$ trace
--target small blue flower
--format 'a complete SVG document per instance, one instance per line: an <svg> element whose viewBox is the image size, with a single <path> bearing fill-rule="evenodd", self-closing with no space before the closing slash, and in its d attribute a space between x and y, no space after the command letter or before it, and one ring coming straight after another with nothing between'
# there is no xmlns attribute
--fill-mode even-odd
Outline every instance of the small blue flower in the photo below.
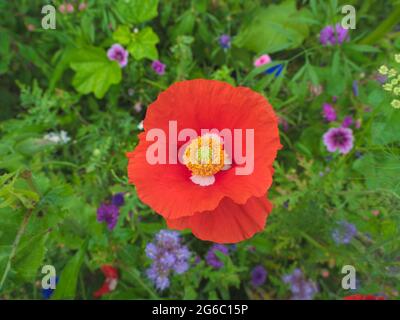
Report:
<svg viewBox="0 0 400 320"><path fill-rule="evenodd" d="M261 286L265 283L267 276L267 272L263 266L261 265L257 265L259 266L254 267L252 271L251 276L252 280L251 281L253 286L256 287Z"/></svg>
<svg viewBox="0 0 400 320"><path fill-rule="evenodd" d="M354 80L352 84L352 88L354 96L357 96L355 97L359 96L359 94L358 81L356 80Z"/></svg>
<svg viewBox="0 0 400 320"><path fill-rule="evenodd" d="M282 277L283 282L290 285L290 288L292 292L292 300L312 300L315 294L319 291L317 286L314 282L306 280L301 270L296 268L291 274L286 275Z"/></svg>
<svg viewBox="0 0 400 320"><path fill-rule="evenodd" d="M156 234L155 241L147 244L145 250L147 257L153 260L152 264L146 272L147 276L154 284L156 288L162 291L169 287L170 283L169 276L173 271L177 274L181 274L185 272L189 269L189 260L191 253L187 247L181 244L180 238L178 232L166 230L162 230Z"/></svg>
<svg viewBox="0 0 400 320"><path fill-rule="evenodd" d="M55 290L56 289L42 289L42 295L43 299L50 299L53 294ZM59 277L56 277L56 283L57 285L59 281Z"/></svg>
<svg viewBox="0 0 400 320"><path fill-rule="evenodd" d="M274 66L267 69L266 69L265 73L268 74L274 74L274 77L277 78L282 72L284 68L283 64L278 64Z"/></svg>
<svg viewBox="0 0 400 320"><path fill-rule="evenodd" d="M231 37L229 35L225 34L224 34L220 36L219 41L220 46L224 49L229 49L231 45Z"/></svg>
<svg viewBox="0 0 400 320"><path fill-rule="evenodd" d="M334 230L333 229L332 236L333 240L338 244L349 244L353 238L357 235L357 229L355 225L350 223L346 221L339 221L338 223L339 227Z"/></svg>
<svg viewBox="0 0 400 320"><path fill-rule="evenodd" d="M206 255L206 260L207 264L216 269L221 269L224 265L225 264L221 261L219 259L215 253L217 251L221 252L222 254L227 255L229 254L229 248L226 246L222 244L214 244L209 250Z"/></svg>
<svg viewBox="0 0 400 320"><path fill-rule="evenodd" d="M124 197L124 193L118 193L113 196L111 201L113 205L118 206L116 207L120 207L123 206L125 202Z"/></svg>

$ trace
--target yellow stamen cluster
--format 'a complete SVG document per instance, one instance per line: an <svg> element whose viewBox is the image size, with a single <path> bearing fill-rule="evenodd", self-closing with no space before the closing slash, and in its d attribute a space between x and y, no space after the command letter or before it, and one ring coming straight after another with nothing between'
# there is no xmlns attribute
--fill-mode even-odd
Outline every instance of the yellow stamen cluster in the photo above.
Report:
<svg viewBox="0 0 400 320"><path fill-rule="evenodd" d="M213 175L221 170L224 166L224 152L221 141L217 138L209 135L205 135L192 140L190 144L186 148L184 152L183 158L183 162L192 173L194 175L205 176L209 176Z"/></svg>

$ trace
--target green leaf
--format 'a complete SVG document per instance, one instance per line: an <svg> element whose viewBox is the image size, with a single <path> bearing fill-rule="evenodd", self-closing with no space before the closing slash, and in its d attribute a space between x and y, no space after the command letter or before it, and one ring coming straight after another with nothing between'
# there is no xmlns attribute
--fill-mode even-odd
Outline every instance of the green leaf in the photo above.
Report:
<svg viewBox="0 0 400 320"><path fill-rule="evenodd" d="M86 246L84 245L67 264L64 268L61 274L59 283L58 283L52 299L72 299L75 297L78 279L82 263L83 263L84 254Z"/></svg>
<svg viewBox="0 0 400 320"><path fill-rule="evenodd" d="M129 26L125 25L120 25L113 34L113 38L114 40L122 45L127 45L130 43L131 39L131 32Z"/></svg>
<svg viewBox="0 0 400 320"><path fill-rule="evenodd" d="M16 272L17 277L18 277L25 281L30 282L34 280L36 276L38 270L42 264L44 258L46 253L46 249L45 244L48 236L48 232L45 235L30 237L20 244L15 257L15 262L13 268Z"/></svg>
<svg viewBox="0 0 400 320"><path fill-rule="evenodd" d="M365 177L367 187L371 190L386 190L394 193L400 196L400 185L398 177L400 176L400 167L397 155L395 155L384 153L378 153L374 154L368 154L357 160L354 164L354 169Z"/></svg>
<svg viewBox="0 0 400 320"><path fill-rule="evenodd" d="M309 10L304 8L300 10L296 10L296 4L294 0L290 0L278 5L273 4L265 8L259 8L255 13L241 28L239 33L234 40L234 44L239 47L245 48L257 53L271 53L287 49L291 49L299 47L308 35L309 31L308 25L310 22L310 14Z"/></svg>
<svg viewBox="0 0 400 320"><path fill-rule="evenodd" d="M375 53L380 52L380 49L379 49L375 47L370 45L366 45L358 44L350 43L352 44L348 44L347 47L348 49L353 50L359 52Z"/></svg>
<svg viewBox="0 0 400 320"><path fill-rule="evenodd" d="M0 74L4 74L8 71L8 67L11 60L12 56L10 48L10 37L8 33L5 32L4 31L0 37Z"/></svg>
<svg viewBox="0 0 400 320"><path fill-rule="evenodd" d="M372 143L376 145L385 145L391 143L400 141L400 132L399 128L400 118L400 112L394 112L391 116L387 118L385 122L380 122L376 121L372 123L372 128L371 133L372 139Z"/></svg>
<svg viewBox="0 0 400 320"><path fill-rule="evenodd" d="M158 4L158 0L118 0L116 4L116 9L119 15L127 22L133 24L138 24L151 19L157 16L158 12L157 11Z"/></svg>
<svg viewBox="0 0 400 320"><path fill-rule="evenodd" d="M102 49L94 47L86 47L88 48L83 48L76 51L74 58L70 65L71 67L76 73L73 79L73 85L77 91L83 94L88 94L92 92L99 99L103 97L111 85L118 84L121 80L121 69L116 61L111 61L107 58L106 53Z"/></svg>
<svg viewBox="0 0 400 320"><path fill-rule="evenodd" d="M132 38L130 43L128 47L129 52L135 59L140 60L144 58L148 58L152 60L156 60L158 58L158 54L157 50L156 45L159 41L158 37L150 27L147 27L137 33L132 33Z"/></svg>

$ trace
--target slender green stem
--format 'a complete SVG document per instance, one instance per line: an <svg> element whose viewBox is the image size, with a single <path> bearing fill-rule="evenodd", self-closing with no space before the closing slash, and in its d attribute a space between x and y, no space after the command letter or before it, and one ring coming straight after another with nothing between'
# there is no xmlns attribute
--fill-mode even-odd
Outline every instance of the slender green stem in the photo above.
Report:
<svg viewBox="0 0 400 320"><path fill-rule="evenodd" d="M7 264L2 276L0 283L0 292L2 289L5 281L11 269L12 260L14 259L18 246L23 235L25 231L27 225L32 214L33 210L29 209L25 215L19 229L16 237L12 246L12 248L10 254L8 258Z"/></svg>
<svg viewBox="0 0 400 320"><path fill-rule="evenodd" d="M386 34L392 30L395 25L399 22L400 18L400 5L395 5L397 6L394 6L392 14L386 19L371 33L360 41L360 44L370 45L375 43L380 39Z"/></svg>
<svg viewBox="0 0 400 320"><path fill-rule="evenodd" d="M153 86L158 88L162 90L165 90L167 87L166 86L150 80L148 79L143 79L142 81Z"/></svg>

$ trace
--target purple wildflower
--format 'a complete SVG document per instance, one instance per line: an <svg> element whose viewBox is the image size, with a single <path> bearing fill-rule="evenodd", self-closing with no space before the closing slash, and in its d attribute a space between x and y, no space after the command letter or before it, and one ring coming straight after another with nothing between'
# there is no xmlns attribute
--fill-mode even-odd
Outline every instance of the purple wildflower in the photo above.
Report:
<svg viewBox="0 0 400 320"><path fill-rule="evenodd" d="M375 78L378 83L382 84L382 85L386 83L388 78L386 75L377 74Z"/></svg>
<svg viewBox="0 0 400 320"><path fill-rule="evenodd" d="M259 266L254 267L251 274L252 281L252 285L255 287L261 286L265 283L267 275L267 271L265 269L262 265L257 265Z"/></svg>
<svg viewBox="0 0 400 320"><path fill-rule="evenodd" d="M113 196L111 201L113 205L118 206L116 207L120 207L123 206L125 202L124 197L124 193L118 193Z"/></svg>
<svg viewBox="0 0 400 320"><path fill-rule="evenodd" d="M97 221L100 222L106 222L108 227L110 231L114 229L118 220L119 214L119 208L113 204L104 204L104 203L98 208L97 213Z"/></svg>
<svg viewBox="0 0 400 320"><path fill-rule="evenodd" d="M353 120L352 116L346 116L343 121L342 123L342 127L344 128L348 128L349 127L353 124Z"/></svg>
<svg viewBox="0 0 400 320"><path fill-rule="evenodd" d="M334 230L333 229L332 236L333 240L338 244L346 244L350 243L353 238L357 233L357 229L355 225L345 221L338 221L339 227Z"/></svg>
<svg viewBox="0 0 400 320"><path fill-rule="evenodd" d="M224 49L226 49L230 48L231 44L231 37L229 35L225 34L224 34L220 36L219 41L220 46Z"/></svg>
<svg viewBox="0 0 400 320"><path fill-rule="evenodd" d="M149 269L147 269L146 273L148 278L155 284L156 288L162 291L169 287L170 283L168 275L169 275L169 270L167 269L162 268L162 266L153 263Z"/></svg>
<svg viewBox="0 0 400 320"><path fill-rule="evenodd" d="M152 69L159 75L163 75L165 73L166 65L161 62L162 61L156 60L152 62Z"/></svg>
<svg viewBox="0 0 400 320"><path fill-rule="evenodd" d="M334 108L331 104L325 103L323 105L323 115L326 121L329 122L335 121L337 117L336 112Z"/></svg>
<svg viewBox="0 0 400 320"><path fill-rule="evenodd" d="M299 269L295 269L292 274L289 274L282 277L283 283L290 284L290 288L292 292L292 300L312 300L315 294L318 293L318 287L314 282L306 280L301 270Z"/></svg>
<svg viewBox="0 0 400 320"><path fill-rule="evenodd" d="M221 262L215 253L217 251L218 251L227 256L229 252L229 248L227 246L220 244L214 244L209 250L206 255L206 263L216 269L222 268L224 264L222 261Z"/></svg>
<svg viewBox="0 0 400 320"><path fill-rule="evenodd" d="M320 31L320 40L321 44L325 46L328 45L342 44L344 41L349 39L348 30L343 28L339 23L334 26L327 26Z"/></svg>
<svg viewBox="0 0 400 320"><path fill-rule="evenodd" d="M189 265L188 261L191 254L189 250L186 246L181 245L179 235L177 232L166 230L161 230L155 237L155 241L148 244L147 245L145 250L147 257L153 260L151 267L146 272L149 279L153 282L157 289L162 290L166 289L170 284L169 277L171 273L181 274L185 272L189 269Z"/></svg>
<svg viewBox="0 0 400 320"><path fill-rule="evenodd" d="M323 141L326 147L329 152L334 152L338 150L341 154L347 154L353 147L353 143L354 139L352 130L348 128L344 128L340 127L341 128L331 128L325 133L323 137Z"/></svg>
<svg viewBox="0 0 400 320"><path fill-rule="evenodd" d="M107 56L110 60L114 60L118 62L121 68L125 67L127 65L128 61L128 51L123 48L120 44L113 44L109 50L107 52Z"/></svg>

